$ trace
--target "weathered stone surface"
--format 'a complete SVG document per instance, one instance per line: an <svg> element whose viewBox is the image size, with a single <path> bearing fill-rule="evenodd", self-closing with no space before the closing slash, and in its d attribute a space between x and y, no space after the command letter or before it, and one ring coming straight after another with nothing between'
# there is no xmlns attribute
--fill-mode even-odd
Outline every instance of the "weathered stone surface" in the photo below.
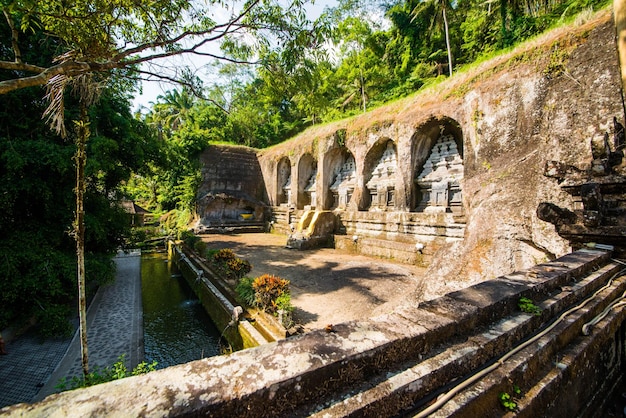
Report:
<svg viewBox="0 0 626 418"><path fill-rule="evenodd" d="M233 146L211 145L200 156L202 180L197 193L198 199L197 205L198 225L201 233L203 228L225 222L244 223L251 220L262 222L268 219L268 209L263 180L255 150L250 148Z"/></svg>
<svg viewBox="0 0 626 418"><path fill-rule="evenodd" d="M579 302L605 282L604 276L621 267L615 262L602 273L595 276L593 268L608 256L600 251L586 251L567 256L556 268L569 265L562 275L582 284L578 291L561 293L541 302L543 309L539 317L511 308L527 290L519 282L503 289L506 279L492 281L481 286L493 286L498 290L485 300L476 292L463 293L426 302L419 307L407 306L394 312L371 319L338 324L302 335L229 355L200 360L135 377L74 391L53 395L34 405L16 405L0 410L0 415L37 417L84 416L236 416L240 417L281 416L298 417L333 411L330 416L349 416L353 413L375 416L394 416L406 409L418 408L458 377L467 375L489 363L494 356L501 356L538 330L539 326L572 303ZM568 320L564 321L534 344L510 359L499 370L481 379L480 387L470 387L443 408L444 414L465 414L469 416L494 416L498 411L494 398L511 377L529 392L534 385L541 386L542 370L552 367L555 356L562 359L571 353L578 359L569 366L593 377L593 381L601 385L603 380L585 367L591 361L615 380L614 366L623 360L606 358L617 331L626 314L621 311L610 316L610 327L598 326L584 345L589 349L562 351L569 344L579 344L580 327L626 289L626 278L621 278ZM556 386L548 398L528 409L534 411L568 389ZM588 384L583 392L586 400L598 385ZM481 312L499 312L498 317L478 314ZM575 382L580 380L568 377L563 382Z"/></svg>
<svg viewBox="0 0 626 418"><path fill-rule="evenodd" d="M331 246L332 242L332 237L335 230L336 218L334 214L330 211L307 211L302 216L297 226L296 231L289 235L286 246L290 248L301 250L311 249L326 246Z"/></svg>

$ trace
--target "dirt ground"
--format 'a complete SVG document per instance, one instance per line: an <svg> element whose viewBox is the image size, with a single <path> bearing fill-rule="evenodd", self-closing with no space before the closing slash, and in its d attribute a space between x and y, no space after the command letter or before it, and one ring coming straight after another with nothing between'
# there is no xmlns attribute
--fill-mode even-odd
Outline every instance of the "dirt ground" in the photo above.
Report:
<svg viewBox="0 0 626 418"><path fill-rule="evenodd" d="M253 269L248 276L255 277L268 273L291 281L292 303L295 307L294 320L307 331L347 321L370 318L384 313L393 311L396 306L406 303L410 303L421 283L425 269L411 265L400 264L381 259L352 254L333 249L321 249L302 251L285 248L287 236L279 234L250 233L229 235L207 235L202 238L210 248L230 248L240 257L249 261Z"/></svg>

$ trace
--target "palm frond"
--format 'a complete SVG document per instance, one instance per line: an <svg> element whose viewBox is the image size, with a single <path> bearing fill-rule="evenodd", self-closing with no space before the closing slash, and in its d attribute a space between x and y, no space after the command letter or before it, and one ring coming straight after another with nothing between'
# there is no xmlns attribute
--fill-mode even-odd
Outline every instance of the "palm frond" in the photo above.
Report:
<svg viewBox="0 0 626 418"><path fill-rule="evenodd" d="M66 74L58 74L49 79L46 88L46 92L45 99L50 103L44 112L43 117L53 130L62 137L65 138L67 133L65 128L64 115L64 92L68 82L69 78Z"/></svg>

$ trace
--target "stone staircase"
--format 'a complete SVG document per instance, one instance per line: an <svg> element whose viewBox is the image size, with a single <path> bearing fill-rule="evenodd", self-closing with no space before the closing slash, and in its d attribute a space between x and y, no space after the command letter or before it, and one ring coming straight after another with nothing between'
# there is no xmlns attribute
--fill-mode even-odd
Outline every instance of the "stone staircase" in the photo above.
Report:
<svg viewBox="0 0 626 418"><path fill-rule="evenodd" d="M202 225L195 230L198 235L213 234L230 234L253 233L260 233L265 232L266 227L264 222L251 220L237 221L220 220L212 222L208 225Z"/></svg>
<svg viewBox="0 0 626 418"><path fill-rule="evenodd" d="M626 291L626 278L619 274L626 266L608 259L608 254L598 257L597 252L582 250L564 257L555 262L537 266L529 271L516 273L449 294L442 298L421 304L418 309L450 320L430 329L427 342L412 358L370 374L362 381L308 408L300 408L297 416L332 417L405 416L501 416L508 411L500 402L501 394L509 394L516 406L511 408L520 416L553 416L592 415L602 399L596 399L595 394L610 391L621 373L619 347L615 347L615 333L625 315L620 313L610 321L597 326L592 332L607 334L603 339L586 337L581 332L583 325ZM517 305L521 297L531 298L541 310L537 314L522 312ZM405 309L395 313L415 319L415 310ZM598 352L607 354L607 364L603 364ZM598 388L592 382L606 387ZM583 303L582 308L572 308Z"/></svg>

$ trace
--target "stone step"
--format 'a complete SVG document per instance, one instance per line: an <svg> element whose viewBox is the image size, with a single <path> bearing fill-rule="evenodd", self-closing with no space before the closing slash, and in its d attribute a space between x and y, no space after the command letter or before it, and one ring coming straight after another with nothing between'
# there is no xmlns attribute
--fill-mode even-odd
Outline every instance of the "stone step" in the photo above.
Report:
<svg viewBox="0 0 626 418"><path fill-rule="evenodd" d="M626 276L615 280L610 288L603 291L579 310L573 312L546 334L509 358L504 364L476 384L469 387L460 393L451 401L431 416L500 416L506 411L500 404L499 396L503 393L509 393L518 406L515 411L517 417L556 416L598 416L601 403L595 397L596 392L609 393L592 386L590 382L616 382L609 375L622 372L615 364L593 364L590 359L598 357L598 351L607 350L607 362L615 361L619 355L614 344L615 332L621 325L626 315L623 309L616 310L593 329L594 338L582 335L582 326L605 308L610 302L624 294L626 287ZM519 387L520 393L515 395L514 386ZM491 408L492 414L484 413ZM548 400L560 399L557 403ZM612 271L622 270L622 266ZM603 338L596 334L605 334Z"/></svg>
<svg viewBox="0 0 626 418"><path fill-rule="evenodd" d="M589 269L573 268L584 276L580 281L570 282L577 277L567 274L555 277L548 282L538 282L525 294L529 297L544 295L545 299L539 304L542 309L540 316L531 315L517 310L501 316L492 323L459 330L453 341L444 341L434 344L429 352L422 354L417 362L406 362L400 367L372 377L367 381L328 401L324 409L310 412L313 416L321 417L370 416L394 416L430 402L450 385L450 376L468 375L509 350L531 335L541 325L572 303L583 299L601 287L619 267L614 264L589 274ZM553 268L558 269L574 260L563 260L567 263L557 263ZM567 276L568 287L563 291L563 276ZM481 413L466 416L486 416Z"/></svg>
<svg viewBox="0 0 626 418"><path fill-rule="evenodd" d="M211 226L204 226L197 228L197 234L200 236L208 234L224 234L255 233L265 232L265 225L263 222L253 221L243 221L241 222L222 222L210 225Z"/></svg>

